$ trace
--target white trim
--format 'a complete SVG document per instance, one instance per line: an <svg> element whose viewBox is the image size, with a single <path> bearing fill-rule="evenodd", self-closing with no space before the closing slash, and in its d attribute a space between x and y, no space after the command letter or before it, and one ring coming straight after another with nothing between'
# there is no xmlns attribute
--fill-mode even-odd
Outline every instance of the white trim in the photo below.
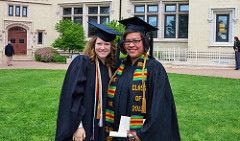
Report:
<svg viewBox="0 0 240 141"><path fill-rule="evenodd" d="M212 44L207 47L231 47L232 49L233 45L234 44L228 43L223 43L219 44L215 43L216 44Z"/></svg>
<svg viewBox="0 0 240 141"><path fill-rule="evenodd" d="M208 19L207 19L209 23L213 22L214 18L214 12L224 12L229 11L233 13L233 15L232 13L233 17L232 20L236 23L238 20L237 16L238 18L238 11L239 11L237 7L231 7L229 8L225 7L223 8L209 8L208 17Z"/></svg>
<svg viewBox="0 0 240 141"><path fill-rule="evenodd" d="M188 39L184 38L180 39L182 38L176 39L178 38L160 38L162 39L158 38L154 38L154 42L162 42L175 43L188 43Z"/></svg>
<svg viewBox="0 0 240 141"><path fill-rule="evenodd" d="M236 23L238 19L237 18L237 13L238 9L233 7L234 8L210 8L208 14L208 19L207 19L210 25L210 38L209 47L215 46L232 46L233 44L234 28ZM216 42L216 15L218 14L229 14L229 41L227 42Z"/></svg>

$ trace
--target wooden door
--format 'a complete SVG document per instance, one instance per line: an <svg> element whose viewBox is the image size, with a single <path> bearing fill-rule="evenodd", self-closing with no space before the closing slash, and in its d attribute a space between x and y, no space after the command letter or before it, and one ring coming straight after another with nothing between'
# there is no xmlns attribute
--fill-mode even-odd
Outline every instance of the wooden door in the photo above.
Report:
<svg viewBox="0 0 240 141"><path fill-rule="evenodd" d="M10 40L12 42L14 49L16 55L26 55L27 53L27 32L24 28L20 27L13 27L8 30L8 40Z"/></svg>

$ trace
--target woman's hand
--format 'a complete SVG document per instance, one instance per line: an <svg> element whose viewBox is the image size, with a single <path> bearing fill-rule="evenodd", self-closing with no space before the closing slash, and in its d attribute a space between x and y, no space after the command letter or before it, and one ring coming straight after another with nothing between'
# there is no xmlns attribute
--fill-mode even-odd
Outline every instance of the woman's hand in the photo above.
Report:
<svg viewBox="0 0 240 141"><path fill-rule="evenodd" d="M85 140L86 134L84 128L78 128L74 134L73 135L73 141L81 141Z"/></svg>
<svg viewBox="0 0 240 141"><path fill-rule="evenodd" d="M136 131L129 131L128 134L128 139L129 137L128 141L141 141L139 137L137 136Z"/></svg>

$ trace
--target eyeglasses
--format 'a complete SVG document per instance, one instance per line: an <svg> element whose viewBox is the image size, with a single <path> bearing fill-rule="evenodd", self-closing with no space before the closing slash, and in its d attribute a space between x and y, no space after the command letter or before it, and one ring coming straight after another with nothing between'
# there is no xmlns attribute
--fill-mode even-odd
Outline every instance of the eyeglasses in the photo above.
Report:
<svg viewBox="0 0 240 141"><path fill-rule="evenodd" d="M134 39L132 40L126 40L124 41L124 45L130 45L132 43L135 45L139 44L142 39Z"/></svg>

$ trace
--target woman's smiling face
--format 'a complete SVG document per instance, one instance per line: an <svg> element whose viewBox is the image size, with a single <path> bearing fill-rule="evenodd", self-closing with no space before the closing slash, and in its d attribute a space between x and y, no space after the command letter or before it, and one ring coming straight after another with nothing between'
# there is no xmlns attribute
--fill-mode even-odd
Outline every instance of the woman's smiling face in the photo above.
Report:
<svg viewBox="0 0 240 141"><path fill-rule="evenodd" d="M97 55L99 58L100 59L105 60L110 53L111 49L111 44L110 42L106 42L100 38L97 38L95 44L95 51Z"/></svg>

